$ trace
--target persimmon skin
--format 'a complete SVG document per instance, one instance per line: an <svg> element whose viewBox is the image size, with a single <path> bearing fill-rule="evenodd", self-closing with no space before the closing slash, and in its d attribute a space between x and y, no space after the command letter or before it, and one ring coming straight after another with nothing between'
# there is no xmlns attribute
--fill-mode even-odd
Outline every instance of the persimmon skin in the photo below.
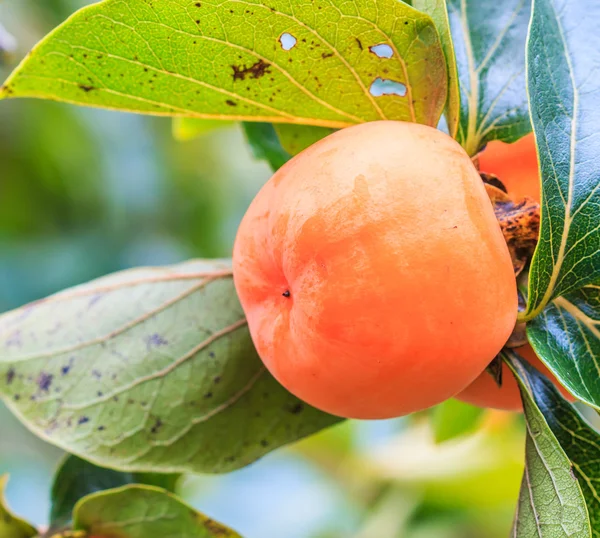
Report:
<svg viewBox="0 0 600 538"><path fill-rule="evenodd" d="M480 170L482 172L496 175L505 186L509 194L517 201L527 197L531 198L539 203L541 198L540 192L541 188L539 167L534 134L530 133L514 143L509 144L498 141L491 141L478 157Z"/></svg>
<svg viewBox="0 0 600 538"><path fill-rule="evenodd" d="M505 344L515 325L517 310L516 284L510 256L481 179L467 154L454 140L434 128L410 123L386 121L364 124L339 131L308 148L281 168L256 196L240 226L234 247L233 262L234 281L258 353L273 376L293 394L321 410L347 418L378 419L400 416L433 406L460 392L475 379Z"/></svg>
<svg viewBox="0 0 600 538"><path fill-rule="evenodd" d="M457 396L457 399L479 407L510 411L523 411L522 402L518 384L512 372L503 363L502 380L502 387L498 386L492 375L485 371L467 389ZM572 402L576 401L565 388L561 386L549 369L542 363L531 346L528 344L515 349L517 353L553 382L565 398Z"/></svg>

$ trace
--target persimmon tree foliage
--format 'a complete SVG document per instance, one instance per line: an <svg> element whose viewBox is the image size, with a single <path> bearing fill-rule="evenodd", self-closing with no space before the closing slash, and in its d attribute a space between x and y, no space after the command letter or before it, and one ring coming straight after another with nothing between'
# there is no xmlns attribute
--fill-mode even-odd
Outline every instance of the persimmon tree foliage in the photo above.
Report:
<svg viewBox="0 0 600 538"><path fill-rule="evenodd" d="M300 151L336 130L375 120L399 120L441 126L474 158L491 141L513 142L534 131L541 172L540 236L534 253L517 272L521 299L519 325L546 368L576 399L596 411L600 403L600 4L578 0L413 0L412 6L399 0L105 0L79 11L39 43L0 88L0 99L32 97L174 118L175 135L185 138L224 122L242 122L253 152L276 169ZM271 451L341 421L309 406L279 386L258 357L236 294L229 260L194 260L176 266L128 270L62 292L0 316L0 398L32 432L71 453L55 477L50 537L120 536L236 537L236 532L193 511L171 492L181 472L224 473L247 465ZM527 426L526 467L513 530L516 538L600 537L600 436L554 385L507 345L489 370L517 377ZM461 419L462 406L451 405L436 412L434 419L444 439L471 429L474 418ZM0 536L33 537L40 531L14 516L0 502Z"/></svg>

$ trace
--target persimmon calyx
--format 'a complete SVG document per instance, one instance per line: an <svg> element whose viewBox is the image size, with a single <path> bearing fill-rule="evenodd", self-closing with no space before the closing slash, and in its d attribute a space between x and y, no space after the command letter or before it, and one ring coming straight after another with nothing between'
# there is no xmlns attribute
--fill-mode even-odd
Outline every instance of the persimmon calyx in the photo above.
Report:
<svg viewBox="0 0 600 538"><path fill-rule="evenodd" d="M487 174L480 174L484 183L489 197L494 207L494 211L509 249L516 277L520 274L532 257L538 242L540 225L540 205L534 200L528 197L516 202L506 193L501 182L495 176Z"/></svg>

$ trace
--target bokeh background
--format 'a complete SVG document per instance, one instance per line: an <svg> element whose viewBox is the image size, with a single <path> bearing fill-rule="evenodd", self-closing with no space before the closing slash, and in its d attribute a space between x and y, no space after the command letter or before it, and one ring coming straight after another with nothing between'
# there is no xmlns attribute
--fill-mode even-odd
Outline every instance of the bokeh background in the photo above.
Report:
<svg viewBox="0 0 600 538"><path fill-rule="evenodd" d="M16 100L0 102L0 313L68 287L114 271L141 265L162 265L196 257L228 257L238 224L250 201L271 172L266 164L252 159L240 127L224 127L187 142L174 141L169 120L74 107L50 102ZM508 536L522 472L523 428L520 419L505 414L487 413L477 434L435 446L426 415L403 420L364 423L349 422L267 457L246 469L226 476L190 476L181 485L181 495L200 510L232 526L247 538L504 538ZM63 453L32 436L0 403L0 474L11 474L7 496L16 513L41 526L46 522L49 508L49 483ZM0 22L16 39L16 51L0 60L0 80L4 78L35 42L87 1L81 0L0 0Z"/></svg>

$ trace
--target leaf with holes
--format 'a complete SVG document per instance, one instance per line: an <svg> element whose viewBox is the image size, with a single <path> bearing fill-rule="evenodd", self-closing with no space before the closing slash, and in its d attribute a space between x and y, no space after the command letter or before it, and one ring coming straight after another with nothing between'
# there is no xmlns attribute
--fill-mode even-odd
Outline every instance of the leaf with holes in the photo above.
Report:
<svg viewBox="0 0 600 538"><path fill-rule="evenodd" d="M229 262L194 261L170 267L137 269L118 273L66 291L0 317L0 397L32 431L48 441L101 466L133 471L184 472L226 472L248 464L270 451L335 423L338 419L312 409L285 391L266 371L252 344L244 316L235 292Z"/></svg>
<svg viewBox="0 0 600 538"><path fill-rule="evenodd" d="M54 478L51 494L52 507L50 517L51 529L58 529L71 521L74 507L79 500L93 493L132 484L143 484L161 487L169 491L174 492L175 487L181 475L175 474L162 475L146 473L142 474L136 473L125 473L100 467L72 455L68 455L61 464Z"/></svg>
<svg viewBox="0 0 600 538"><path fill-rule="evenodd" d="M470 155L475 155L488 141L497 140L512 142L531 131L525 83L525 60L526 40L531 8L531 0L483 1L479 0L446 0L457 63L460 89L460 118L458 130L458 139Z"/></svg>
<svg viewBox="0 0 600 538"><path fill-rule="evenodd" d="M74 529L84 531L91 536L116 536L123 538L169 537L186 538L240 538L239 534L219 523L197 512L178 498L162 489L145 486L125 486L125 487L90 495L81 500L76 506L74 514Z"/></svg>
<svg viewBox="0 0 600 538"><path fill-rule="evenodd" d="M509 365L519 380L527 424L526 467L513 535L518 538L537 536L544 538L596 538L600 536L600 503L598 495L600 484L600 436L560 394L553 384L525 361L520 361L512 353L508 359Z"/></svg>
<svg viewBox="0 0 600 538"><path fill-rule="evenodd" d="M272 0L268 2L233 0L173 0L169 2L109 0L84 8L42 41L2 87L0 97L37 97L151 114L192 116L202 118L307 124L338 128L366 121L385 119L410 120L435 126L446 101L446 65L437 30L428 16L397 0L380 0L376 2L321 0Z"/></svg>
<svg viewBox="0 0 600 538"><path fill-rule="evenodd" d="M448 72L448 95L445 114L449 132L452 137L456 138L458 129L460 110L460 92L456 58L448 15L447 0L414 0L413 7L431 16L438 30L440 37L446 60Z"/></svg>
<svg viewBox="0 0 600 538"><path fill-rule="evenodd" d="M536 352L555 375L570 392L581 400L600 410L600 286L590 285L555 300L536 318L527 324L528 337Z"/></svg>
<svg viewBox="0 0 600 538"><path fill-rule="evenodd" d="M600 156L598 151L600 115L600 77L592 76L600 62L600 2L582 3L565 0L535 0L528 49L528 80L532 118L540 157L542 177L542 211L540 239L531 267L527 318L531 319L540 313L551 299L600 280Z"/></svg>
<svg viewBox="0 0 600 538"><path fill-rule="evenodd" d="M12 514L5 504L4 495L4 491L8 480L8 476L0 476L0 538L29 538L39 535L36 529L28 523Z"/></svg>

